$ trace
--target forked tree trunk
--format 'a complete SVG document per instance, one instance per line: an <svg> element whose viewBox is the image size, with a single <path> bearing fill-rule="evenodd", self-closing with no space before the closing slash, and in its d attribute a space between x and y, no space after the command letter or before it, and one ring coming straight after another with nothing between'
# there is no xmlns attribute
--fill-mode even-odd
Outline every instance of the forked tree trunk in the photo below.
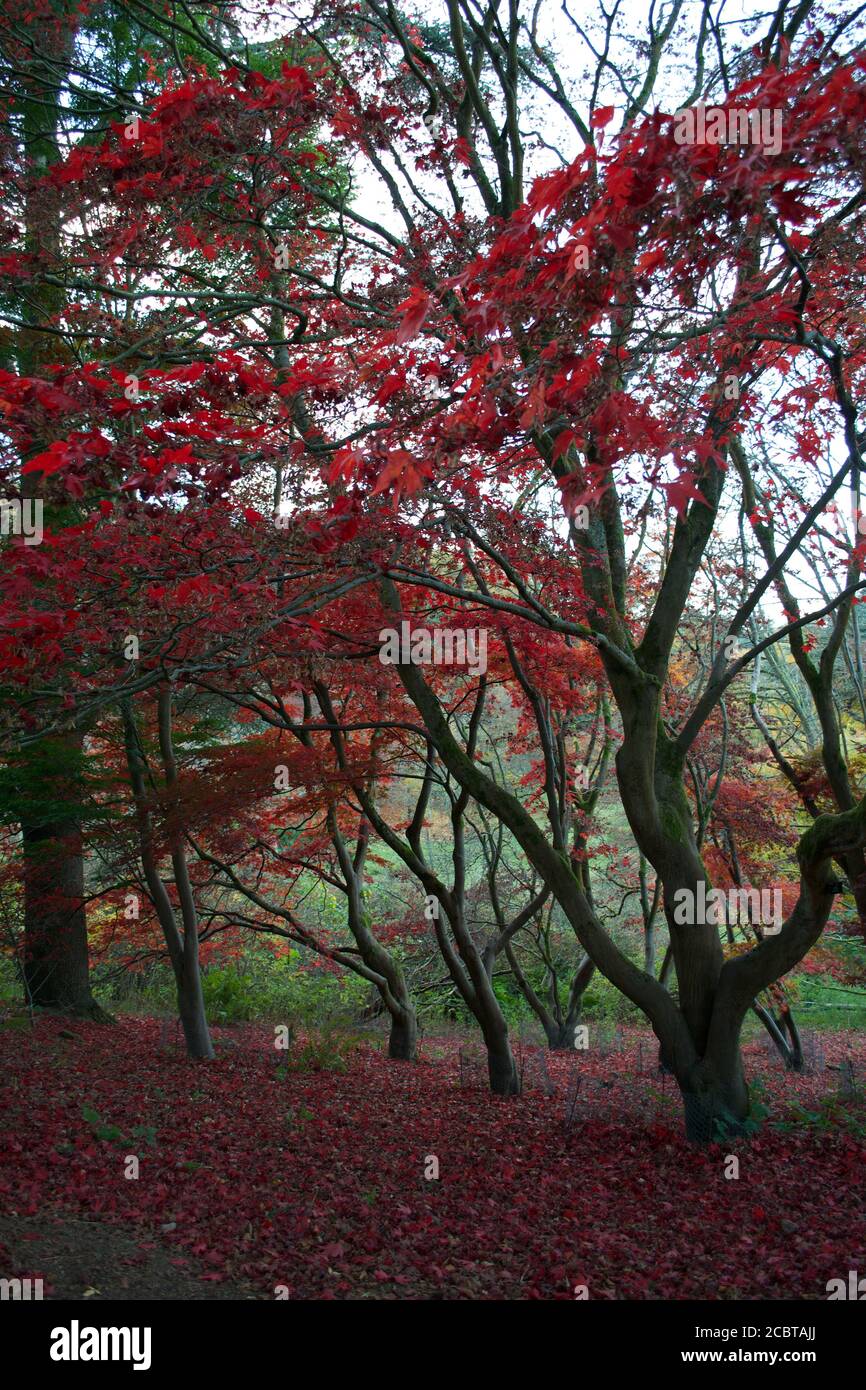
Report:
<svg viewBox="0 0 866 1390"><path fill-rule="evenodd" d="M568 1015L560 1025L554 1024L545 1030L549 1051L567 1051L574 1050L577 1030L580 1023L580 1010L575 1016Z"/></svg>
<svg viewBox="0 0 866 1390"><path fill-rule="evenodd" d="M380 1018L387 1013L390 1020L388 1054L390 1060L415 1061L417 1057L418 1024L415 1010L407 991L402 1005L384 979L380 982L372 981L376 993L373 1005L364 1010L364 1018Z"/></svg>
<svg viewBox="0 0 866 1390"><path fill-rule="evenodd" d="M374 937L359 890L357 903L353 909L354 887L350 891L350 924L363 962L370 972L383 1004L390 1017L390 1026L388 1056L393 1060L415 1062L417 1055L418 1025L416 1011L401 966Z"/></svg>
<svg viewBox="0 0 866 1390"><path fill-rule="evenodd" d="M548 1032L548 1042L550 1050L574 1050L577 1030L581 1021L585 992L595 973L595 965L588 956L584 956L577 969L570 988L567 1013L553 1036Z"/></svg>

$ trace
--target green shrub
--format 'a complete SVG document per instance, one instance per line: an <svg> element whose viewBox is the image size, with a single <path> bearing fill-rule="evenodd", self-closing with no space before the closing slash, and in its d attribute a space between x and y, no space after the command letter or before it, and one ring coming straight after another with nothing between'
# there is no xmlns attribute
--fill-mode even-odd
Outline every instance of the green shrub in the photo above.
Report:
<svg viewBox="0 0 866 1390"><path fill-rule="evenodd" d="M215 963L203 970L203 987L207 1017L211 1023L228 1024L254 1020L318 1025L323 1017L343 1019L347 1026L358 1017L368 999L369 983L351 974L299 969L301 954L294 950L276 959L269 950L254 942L235 965L225 966ZM160 1015L177 1015L176 987L170 966L165 961L150 962L144 968L116 973L116 961L105 961L105 978L95 971L94 985L105 1008Z"/></svg>
<svg viewBox="0 0 866 1390"><path fill-rule="evenodd" d="M206 1014L209 1021L216 1024L227 1024L248 1021L256 1015L257 1001L251 977L229 968L211 967L202 975L202 983Z"/></svg>
<svg viewBox="0 0 866 1390"><path fill-rule="evenodd" d="M291 1048L284 1063L278 1070L279 1076L292 1072L312 1072L323 1071L344 1072L348 1070L349 1060L361 1043L357 1036L328 1021L319 1027L306 1031L299 1043Z"/></svg>

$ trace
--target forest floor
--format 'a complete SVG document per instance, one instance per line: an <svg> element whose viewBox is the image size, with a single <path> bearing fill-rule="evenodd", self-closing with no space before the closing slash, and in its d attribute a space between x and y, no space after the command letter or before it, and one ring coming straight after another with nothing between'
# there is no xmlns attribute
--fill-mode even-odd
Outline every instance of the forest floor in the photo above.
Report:
<svg viewBox="0 0 866 1390"><path fill-rule="evenodd" d="M126 1017L109 1026L42 1018L33 1030L0 1025L3 1131L0 1141L0 1275L43 1278L45 1298L573 1299L582 1285L590 1298L825 1299L827 1282L866 1266L866 1039L849 1033L819 1035L824 1062L807 1075L792 1075L758 1041L746 1045L747 1074L769 1116L754 1137L698 1150L686 1143L671 1078L659 1076L652 1035L626 1028L620 1051L544 1055L520 1045L525 1093L506 1102L486 1093L478 1046L429 1037L417 1065L388 1062L379 1042L359 1046L344 1072L292 1070L267 1024L214 1030L218 1056L212 1064L191 1064L157 1020Z"/></svg>

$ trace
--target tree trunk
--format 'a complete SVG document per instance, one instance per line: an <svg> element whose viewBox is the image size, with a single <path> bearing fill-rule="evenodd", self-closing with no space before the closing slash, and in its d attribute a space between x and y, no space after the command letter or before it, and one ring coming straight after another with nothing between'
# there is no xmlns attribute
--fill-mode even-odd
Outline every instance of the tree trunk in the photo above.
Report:
<svg viewBox="0 0 866 1390"><path fill-rule="evenodd" d="M488 1073L491 1092L496 1095L513 1096L520 1094L520 1080L506 1031L500 1035L484 1035L487 1049Z"/></svg>
<svg viewBox="0 0 866 1390"><path fill-rule="evenodd" d="M414 1010L410 1009L400 1014L392 1011L388 1055L391 1060L412 1061L416 1060L417 1034L417 1020Z"/></svg>
<svg viewBox="0 0 866 1390"><path fill-rule="evenodd" d="M207 1021L197 949L193 957L185 959L181 973L177 980L177 991L179 1014L183 1029L188 1056L192 1059L213 1059L214 1052Z"/></svg>
<svg viewBox="0 0 866 1390"><path fill-rule="evenodd" d="M182 835L174 826L169 835L170 854L182 920L182 948L175 958L179 1010L189 1057L193 1059L212 1059L214 1054L206 1017L200 967L197 908ZM172 689L168 687L160 690L158 701L158 732L167 788L177 799L177 807L181 806L179 777L172 739Z"/></svg>
<svg viewBox="0 0 866 1390"><path fill-rule="evenodd" d="M861 850L856 850L839 858L850 884L856 907L860 935L866 937L866 857Z"/></svg>
<svg viewBox="0 0 866 1390"><path fill-rule="evenodd" d="M743 1071L738 1034L720 1055L706 1057L684 1077L677 1077L683 1101L686 1136L690 1142L702 1145L746 1132L749 1113L749 1094Z"/></svg>
<svg viewBox="0 0 866 1390"><path fill-rule="evenodd" d="M45 826L21 826L24 848L24 973L28 1002L41 1008L88 1010L92 1004L88 972L88 927L83 899L85 883L76 822L68 820Z"/></svg>
<svg viewBox="0 0 866 1390"><path fill-rule="evenodd" d="M777 1049L784 1062L787 1069L797 1072L803 1072L804 1062L801 1043L795 1022L789 1010L780 1020L776 1018L770 1010L756 1001L753 1007L753 1011L762 1023Z"/></svg>
<svg viewBox="0 0 866 1390"><path fill-rule="evenodd" d="M189 1057L208 1060L214 1055L206 1018L199 962L197 913L182 840L175 832L172 836L172 860L183 928L179 930L173 905L159 871L154 845L152 818L147 799L146 782L147 765L135 722L132 701L127 698L121 704L126 751L138 827L139 848L145 880L163 932L176 980L179 1012ZM171 738L171 691L161 691L159 698L159 734L167 785L173 790L177 790L177 773Z"/></svg>
<svg viewBox="0 0 866 1390"><path fill-rule="evenodd" d="M748 953L725 960L715 923L677 921L673 908L682 889L693 895L707 876L695 842L690 808L683 789L681 747L670 739L658 719L658 694L612 665L611 678L623 716L624 736L617 758L618 783L625 811L638 845L661 878L678 985L678 1003L656 979L633 964L603 928L567 857L555 847L519 800L489 777L458 744L440 703L416 666L401 662L397 671L447 768L466 791L510 829L529 860L562 907L587 954L609 980L647 1014L683 1096L688 1136L698 1142L710 1142L714 1127L730 1134L746 1129L750 1103L738 1044L745 1013L761 992L792 969L819 938L827 922L839 883L830 872L830 859L866 847L866 798L849 812L819 817L799 841L800 894L780 933L766 937ZM383 586L386 603L394 612L400 607L395 585L390 580ZM644 634L644 653L659 641Z"/></svg>
<svg viewBox="0 0 866 1390"><path fill-rule="evenodd" d="M363 907L363 898L357 875L349 883L349 925L357 943L362 960L370 972L383 1008L388 1012L391 1022L388 1056L394 1060L415 1061L418 1033L416 1012L401 966L375 938L370 927L368 916Z"/></svg>
<svg viewBox="0 0 866 1390"><path fill-rule="evenodd" d="M565 1051L574 1049L575 1036L579 1021L579 1014L577 1018L564 1020L560 1025L554 1025L545 1029L549 1051Z"/></svg>
<svg viewBox="0 0 866 1390"><path fill-rule="evenodd" d="M554 1024L545 1028L549 1051L561 1051L573 1047L574 1029L570 1030L570 1040L568 1026L564 1023L560 1025Z"/></svg>
<svg viewBox="0 0 866 1390"><path fill-rule="evenodd" d="M50 824L22 826L24 865L24 976L28 1004L67 1011L96 1018L105 1017L94 1001L90 989L86 914L84 902L84 876L79 827L73 819L67 819Z"/></svg>
<svg viewBox="0 0 866 1390"><path fill-rule="evenodd" d="M93 1000L90 989L81 827L67 805L62 813L42 820L43 808L58 805L58 768L64 773L80 756L80 733L47 741L23 753L22 770L29 785L21 818L24 861L24 977L28 1003L73 1012L103 1022L109 1018ZM61 210L57 198L44 196L45 175L61 157L58 139L63 101L61 92L69 77L75 39L72 10L54 26L48 26L23 67L21 92L15 103L21 118L21 152L27 179L24 202L25 250L39 259L50 257L56 268L60 261L62 233ZM13 340L18 372L23 377L47 376L48 364L60 361L63 354L56 336L41 331L62 309L66 295L60 286L37 282L31 285L22 303L22 323ZM42 473L22 474L21 498L42 500L50 521L51 491ZM22 465L51 444L53 436L36 413L31 445L23 450Z"/></svg>
<svg viewBox="0 0 866 1390"><path fill-rule="evenodd" d="M569 995L568 1011L564 1019L557 1025L545 1028L550 1050L574 1050L576 1032L581 1020L584 994L595 972L595 966L589 957L585 955L578 968L573 979Z"/></svg>
<svg viewBox="0 0 866 1390"><path fill-rule="evenodd" d="M350 922L364 963L372 973L383 1006L388 1012L391 1022L388 1054L391 1059L414 1062L416 1058L418 1029L416 1012L402 969L398 963L372 935L365 911L352 912L350 907Z"/></svg>
<svg viewBox="0 0 866 1390"><path fill-rule="evenodd" d="M582 1013L583 995L595 972L595 965L586 954L579 964L571 984L567 1011L564 1018L558 1003L555 980L553 984L552 998L553 1008L548 1008L538 995L520 967L510 941L506 940L504 946L507 959L519 989L544 1029L550 1051L574 1048L575 1033ZM487 974L492 974L492 959Z"/></svg>

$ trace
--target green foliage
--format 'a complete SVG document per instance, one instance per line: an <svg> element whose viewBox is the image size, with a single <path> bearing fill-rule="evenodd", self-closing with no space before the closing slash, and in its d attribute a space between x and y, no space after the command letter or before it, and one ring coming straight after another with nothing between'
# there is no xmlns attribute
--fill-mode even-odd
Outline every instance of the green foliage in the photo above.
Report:
<svg viewBox="0 0 866 1390"><path fill-rule="evenodd" d="M582 1016L583 1021L622 1023L637 1023L643 1021L640 1011L607 980L597 971L584 992Z"/></svg>
<svg viewBox="0 0 866 1390"><path fill-rule="evenodd" d="M107 1008L117 1012L148 1013L160 1016L177 1014L177 996L174 975L169 965L163 962L153 962L142 968L108 976L103 978L98 967L93 973L96 987ZM107 964L114 965L110 959Z"/></svg>
<svg viewBox="0 0 866 1390"><path fill-rule="evenodd" d="M597 972L583 995L582 1021L605 1022L616 1024L643 1022L638 1009ZM450 988L423 996L418 1002L419 1017L428 1033L446 1021L472 1029L477 1026L470 1012L454 989ZM536 1017L510 973L494 974L493 988L509 1028L516 1031L522 1024L537 1024ZM534 969L528 968L525 972L533 988L542 1000L547 1001L548 991L545 969L540 965ZM569 981L568 968L562 968L560 980ZM563 997L563 1009L567 1000Z"/></svg>
<svg viewBox="0 0 866 1390"><path fill-rule="evenodd" d="M314 1113L307 1107L302 1105L297 1107L289 1107L286 1112L285 1120L288 1128L301 1127L314 1119Z"/></svg>
<svg viewBox="0 0 866 1390"><path fill-rule="evenodd" d="M93 803L88 801L88 793L95 790L100 778L93 773L93 761L86 758L80 742L73 738L46 737L24 751L7 758L0 768L0 823L7 824L23 821L36 830L72 819L81 823L86 819L85 806L89 810L91 819L95 818Z"/></svg>
<svg viewBox="0 0 866 1390"><path fill-rule="evenodd" d="M155 1126L137 1125L131 1128L131 1139L117 1126L104 1120L93 1107L83 1103L81 1110L82 1117L91 1128L95 1138L124 1145L128 1148L132 1147L132 1139L155 1148L157 1141Z"/></svg>
<svg viewBox="0 0 866 1390"><path fill-rule="evenodd" d="M20 1008L23 1002L23 990L20 972L15 962L10 955L1 955L0 960L0 1008Z"/></svg>
<svg viewBox="0 0 866 1390"><path fill-rule="evenodd" d="M861 936L845 935L840 932L824 938L823 944L837 956L851 973L866 979L866 943Z"/></svg>
<svg viewBox="0 0 866 1390"><path fill-rule="evenodd" d="M348 1026L361 1012L368 1000L369 987L365 981L347 972L334 973L300 968L306 962L296 949L278 957L256 943L234 965L210 965L202 973L206 1012L210 1023L223 1024L250 1021L284 1022L290 1019L303 1026L317 1026L325 1018L342 1019ZM177 1008L175 980L169 965L157 961L140 970L101 978L95 971L95 983L105 1008L173 1016ZM0 974L0 1001L3 997L3 978Z"/></svg>
<svg viewBox="0 0 866 1390"><path fill-rule="evenodd" d="M795 1100L790 1103L786 1116L775 1121L774 1127L784 1132L791 1132L805 1127L819 1133L844 1131L860 1141L866 1140L866 1108L861 1101L859 1105L853 1104L851 1100L836 1093L821 1097L813 1109Z"/></svg>
<svg viewBox="0 0 866 1390"><path fill-rule="evenodd" d="M82 1117L91 1128L95 1138L108 1141L125 1143L126 1139L122 1131L115 1125L105 1122L96 1110L84 1103L81 1109Z"/></svg>
<svg viewBox="0 0 866 1390"><path fill-rule="evenodd" d="M500 978L495 978L493 982L493 989L509 1027L513 1028L522 1021L528 1021L536 1017L523 996L516 987L511 975Z"/></svg>
<svg viewBox="0 0 866 1390"><path fill-rule="evenodd" d="M251 977L229 968L212 967L202 975L202 984L207 1018L211 1023L226 1024L247 1021L254 1017L258 1006L258 1002Z"/></svg>
<svg viewBox="0 0 866 1390"><path fill-rule="evenodd" d="M244 972L250 978L256 1001L256 1018L281 1022L290 1019L301 1025L315 1026L325 1019L341 1019L347 1024L358 1016L367 1001L369 986L358 977L346 972L336 974L319 970L298 969L302 961L300 953L293 951L286 957L274 958L269 952L250 952L244 959Z"/></svg>
<svg viewBox="0 0 866 1390"><path fill-rule="evenodd" d="M157 1142L155 1126L137 1125L133 1127L131 1132L133 1137L150 1146L155 1147Z"/></svg>
<svg viewBox="0 0 866 1390"><path fill-rule="evenodd" d="M717 1116L713 1119L712 1132L713 1141L730 1145L738 1138L750 1139L762 1129L770 1114L770 1110L767 1102L766 1089L762 1081L758 1079L750 1086L749 1101L749 1114L745 1120L736 1120L732 1126L724 1117Z"/></svg>
<svg viewBox="0 0 866 1390"><path fill-rule="evenodd" d="M289 1073L326 1071L343 1072L348 1070L349 1060L360 1044L360 1039L332 1021L328 1021L323 1026L305 1033L299 1045L292 1048L283 1063L277 1069L278 1078L284 1079Z"/></svg>

